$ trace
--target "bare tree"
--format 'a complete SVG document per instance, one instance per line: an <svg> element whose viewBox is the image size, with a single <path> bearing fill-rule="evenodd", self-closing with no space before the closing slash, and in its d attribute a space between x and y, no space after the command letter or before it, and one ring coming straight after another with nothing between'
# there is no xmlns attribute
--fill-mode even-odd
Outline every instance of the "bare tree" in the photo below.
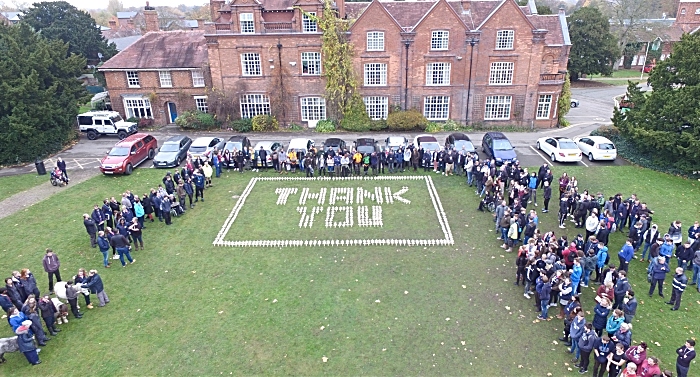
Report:
<svg viewBox="0 0 700 377"><path fill-rule="evenodd" d="M611 32L617 39L621 57L629 43L637 42L636 34L642 27L646 19L650 18L653 8L652 1L646 0L597 0L596 5L606 17L608 17L611 23ZM615 62L614 70L619 67L619 60Z"/></svg>

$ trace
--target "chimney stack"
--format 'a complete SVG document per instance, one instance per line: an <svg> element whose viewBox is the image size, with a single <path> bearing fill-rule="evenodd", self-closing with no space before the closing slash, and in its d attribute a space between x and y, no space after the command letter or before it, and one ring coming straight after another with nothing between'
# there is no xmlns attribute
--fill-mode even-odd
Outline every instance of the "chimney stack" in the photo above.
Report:
<svg viewBox="0 0 700 377"><path fill-rule="evenodd" d="M116 29L117 27L117 21L113 19L112 19L108 21L108 25L110 29Z"/></svg>
<svg viewBox="0 0 700 377"><path fill-rule="evenodd" d="M211 20L215 22L219 17L219 10L225 5L225 1L223 0L210 0L210 6Z"/></svg>
<svg viewBox="0 0 700 377"><path fill-rule="evenodd" d="M150 6L148 0L144 8L145 28L145 32L152 32L159 31L159 24L157 10L156 12L155 8Z"/></svg>
<svg viewBox="0 0 700 377"><path fill-rule="evenodd" d="M343 19L346 17L345 6L345 0L335 0L335 4L337 9L337 13L339 18Z"/></svg>
<svg viewBox="0 0 700 377"><path fill-rule="evenodd" d="M197 19L197 30L204 30L204 19Z"/></svg>

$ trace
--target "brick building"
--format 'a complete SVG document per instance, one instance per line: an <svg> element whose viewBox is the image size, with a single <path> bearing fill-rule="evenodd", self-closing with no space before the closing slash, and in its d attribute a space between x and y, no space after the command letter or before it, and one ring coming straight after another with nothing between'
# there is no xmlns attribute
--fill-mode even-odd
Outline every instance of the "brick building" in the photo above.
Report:
<svg viewBox="0 0 700 377"><path fill-rule="evenodd" d="M515 124L525 127L553 127L556 123L556 103L564 80L570 45L565 14L538 15L533 1L521 8L514 0L412 1L379 1L346 3L342 0L336 0L334 7L339 17L354 20L348 35L355 49L354 62L360 91L370 116L375 119L386 118L390 110L396 108L417 108L429 119L437 121L451 119L464 123ZM192 108L194 103L206 104L203 88L183 87L163 87L159 75L164 71L175 73L202 69L207 87L223 94L243 118L265 113L275 114L281 122L311 124L326 117L321 47L321 33L316 23L303 12L323 14L323 0L209 0L213 22L205 24L205 32L184 32L189 43L198 47L189 52L176 50L183 47L183 34L159 32L150 33L103 65L114 109L133 115L125 99L140 95L158 100L147 115L166 122L173 119L167 107ZM141 88L128 88L133 72L138 72ZM172 92L187 93L187 98L174 98Z"/></svg>

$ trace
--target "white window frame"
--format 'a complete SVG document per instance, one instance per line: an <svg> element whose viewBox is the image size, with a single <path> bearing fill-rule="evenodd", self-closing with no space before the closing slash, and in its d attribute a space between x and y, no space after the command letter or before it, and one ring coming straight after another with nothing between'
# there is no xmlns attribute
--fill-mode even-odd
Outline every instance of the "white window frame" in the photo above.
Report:
<svg viewBox="0 0 700 377"><path fill-rule="evenodd" d="M536 119L550 119L551 106L553 97L551 94L540 94L538 97L537 110L536 115Z"/></svg>
<svg viewBox="0 0 700 377"><path fill-rule="evenodd" d="M308 15L316 16L316 12L304 12L306 13L302 13L302 32L305 33L314 33L318 31L318 27L316 21L315 21Z"/></svg>
<svg viewBox="0 0 700 377"><path fill-rule="evenodd" d="M512 96L508 95L497 95L493 96L486 96L485 107L484 120L509 120L511 113Z"/></svg>
<svg viewBox="0 0 700 377"><path fill-rule="evenodd" d="M191 71L191 72L193 87L203 87L205 86L204 71L200 69L196 69Z"/></svg>
<svg viewBox="0 0 700 377"><path fill-rule="evenodd" d="M194 96L195 106L197 110L203 113L208 113L208 109L207 96Z"/></svg>
<svg viewBox="0 0 700 377"><path fill-rule="evenodd" d="M126 75L128 87L131 88L140 88L139 72L137 71L126 71Z"/></svg>
<svg viewBox="0 0 700 377"><path fill-rule="evenodd" d="M270 99L268 95L264 94L256 93L258 94L253 93L249 94L245 94L240 97L240 110L242 118L252 118L257 115L271 115L270 106Z"/></svg>
<svg viewBox="0 0 700 377"><path fill-rule="evenodd" d="M365 105L366 111L371 120L375 120L386 119L388 116L388 97L382 96L367 96L362 98Z"/></svg>
<svg viewBox="0 0 700 377"><path fill-rule="evenodd" d="M384 51L385 45L384 32L378 31L368 31L367 34L367 51Z"/></svg>
<svg viewBox="0 0 700 377"><path fill-rule="evenodd" d="M153 118L153 113L151 105L149 99L144 97L136 96L129 96L123 98L124 109L127 119L132 117L139 118Z"/></svg>
<svg viewBox="0 0 700 377"><path fill-rule="evenodd" d="M241 60L242 76L247 76L251 77L258 76L262 76L262 68L260 54L258 53L241 53Z"/></svg>
<svg viewBox="0 0 700 377"><path fill-rule="evenodd" d="M321 52L301 52L301 59L302 75L307 76L321 76Z"/></svg>
<svg viewBox="0 0 700 377"><path fill-rule="evenodd" d="M514 30L498 30L496 38L496 45L495 50L512 50L514 47Z"/></svg>
<svg viewBox="0 0 700 377"><path fill-rule="evenodd" d="M171 72L169 71L158 71L159 75L160 87L165 88L171 88L173 85Z"/></svg>
<svg viewBox="0 0 700 377"><path fill-rule="evenodd" d="M449 119L450 101L450 96L427 96L424 98L424 102L423 115L429 120L445 120Z"/></svg>
<svg viewBox="0 0 700 377"><path fill-rule="evenodd" d="M492 62L490 66L489 85L512 85L514 72L514 62Z"/></svg>
<svg viewBox="0 0 700 377"><path fill-rule="evenodd" d="M242 34L255 34L255 26L253 13L240 13L239 16L239 20L240 30Z"/></svg>
<svg viewBox="0 0 700 377"><path fill-rule="evenodd" d="M300 97L301 115L301 121L311 121L326 120L326 103L324 98L320 97Z"/></svg>
<svg viewBox="0 0 700 377"><path fill-rule="evenodd" d="M449 50L449 30L434 30L431 34L431 50Z"/></svg>
<svg viewBox="0 0 700 377"><path fill-rule="evenodd" d="M700 14L700 8L696 8L695 12L695 16L696 15Z"/></svg>
<svg viewBox="0 0 700 377"><path fill-rule="evenodd" d="M433 86L446 85L450 85L451 63L447 62L436 62L434 63L428 63L426 66L426 85Z"/></svg>
<svg viewBox="0 0 700 377"><path fill-rule="evenodd" d="M364 63L364 86L387 86L387 63Z"/></svg>

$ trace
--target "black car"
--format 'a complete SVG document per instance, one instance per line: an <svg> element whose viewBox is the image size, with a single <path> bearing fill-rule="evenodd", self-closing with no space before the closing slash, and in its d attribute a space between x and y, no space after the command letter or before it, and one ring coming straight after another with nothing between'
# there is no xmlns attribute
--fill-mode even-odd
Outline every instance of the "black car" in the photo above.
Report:
<svg viewBox="0 0 700 377"><path fill-rule="evenodd" d="M186 160L188 150L193 140L187 136L181 135L175 135L165 141L160 148L158 153L153 160L153 166L157 168L175 167L179 166L182 161Z"/></svg>
<svg viewBox="0 0 700 377"><path fill-rule="evenodd" d="M448 135L445 143L447 148L453 148L458 151L462 151L464 147L464 152L475 152L476 150L468 135L461 133L453 133Z"/></svg>
<svg viewBox="0 0 700 377"><path fill-rule="evenodd" d="M328 150L330 148L337 152L342 149L342 150L346 150L346 145L345 141L339 138L328 138L324 143L324 150Z"/></svg>
<svg viewBox="0 0 700 377"><path fill-rule="evenodd" d="M354 148L359 152L364 155L365 154L370 154L375 152L379 152L378 141L372 138L358 138L354 143Z"/></svg>

